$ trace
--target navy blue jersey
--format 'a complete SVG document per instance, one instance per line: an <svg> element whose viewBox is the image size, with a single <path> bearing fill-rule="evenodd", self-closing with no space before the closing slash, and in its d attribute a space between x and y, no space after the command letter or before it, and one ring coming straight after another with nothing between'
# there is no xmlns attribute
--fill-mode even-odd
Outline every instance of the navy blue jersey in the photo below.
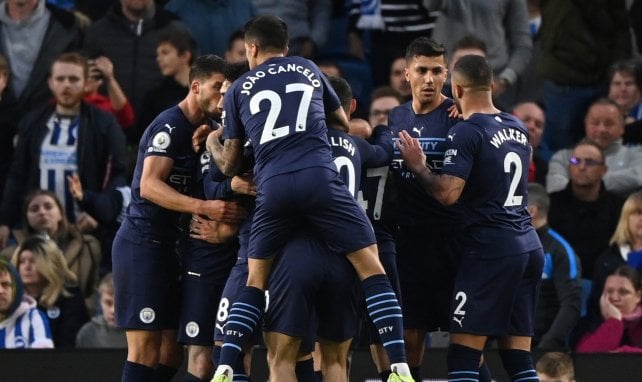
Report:
<svg viewBox="0 0 642 382"><path fill-rule="evenodd" d="M446 231L450 231L449 226L455 225L459 227L461 219L461 210L457 205L446 207L427 194L411 172L403 164L399 150L395 145L394 159L391 169L394 183L395 217L400 225L414 226L427 224L437 226ZM451 99L447 99L434 110L426 114L416 114L412 108L412 100L395 108L389 113L389 125L392 131L393 140L397 142L399 131L406 131L413 137L418 138L426 158L426 164L432 171L439 173L442 169L448 131L458 120L449 117L448 108L454 104Z"/></svg>
<svg viewBox="0 0 642 382"><path fill-rule="evenodd" d="M343 132L333 129L328 129L328 139L332 150L332 154L336 168L341 178L348 188L354 198L360 185L362 160L359 149L354 138Z"/></svg>
<svg viewBox="0 0 642 382"><path fill-rule="evenodd" d="M313 62L299 57L275 57L266 61L235 81L228 91L225 100L223 123L225 127L223 137L251 141L254 149L256 161L254 171L256 184L259 188L262 181L272 176L311 167L323 167L335 169L326 135L325 110L335 111L340 105L339 100L324 76Z"/></svg>
<svg viewBox="0 0 642 382"><path fill-rule="evenodd" d="M180 213L159 206L145 199L140 196L140 185L144 159L149 156L161 156L170 158L174 161L172 169L166 181L170 186L180 193L187 195L193 195L193 179L199 156L193 151L191 140L195 128L183 113L177 105L164 111L156 117L144 132L139 144L138 156L131 187L132 198L127 210L126 217L123 223L129 229L121 229L119 234L138 236L143 235L151 239L166 242L173 242L177 237L178 233Z"/></svg>
<svg viewBox="0 0 642 382"><path fill-rule="evenodd" d="M467 181L459 201L464 212L467 232L465 236L466 253L476 254L485 257L498 257L529 252L542 246L531 224L531 219L527 209L527 183L530 149L527 130L517 118L507 113L494 114L473 114L470 118L455 125L448 134L448 145L445 155L442 173L458 177Z"/></svg>

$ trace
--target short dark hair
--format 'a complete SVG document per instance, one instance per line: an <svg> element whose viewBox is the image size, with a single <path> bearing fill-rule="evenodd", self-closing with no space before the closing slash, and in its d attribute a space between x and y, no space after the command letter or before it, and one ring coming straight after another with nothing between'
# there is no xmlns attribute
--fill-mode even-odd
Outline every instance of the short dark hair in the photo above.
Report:
<svg viewBox="0 0 642 382"><path fill-rule="evenodd" d="M181 55L186 52L190 53L189 65L192 65L197 56L197 45L196 41L190 32L183 28L175 28L164 33L160 34L157 40L157 46L163 43L171 44Z"/></svg>
<svg viewBox="0 0 642 382"><path fill-rule="evenodd" d="M268 51L283 51L287 46L289 41L287 24L283 20L276 16L270 15L262 15L252 19L245 24L244 31L244 39L255 44L262 49Z"/></svg>
<svg viewBox="0 0 642 382"><path fill-rule="evenodd" d="M226 72L224 73L225 79L231 82L235 81L237 79L250 70L249 66L247 61L243 61L243 62L231 64L228 63Z"/></svg>
<svg viewBox="0 0 642 382"><path fill-rule="evenodd" d="M234 42L237 40L244 40L244 32L241 30L235 30L229 37L227 43L227 51L230 51L233 47Z"/></svg>
<svg viewBox="0 0 642 382"><path fill-rule="evenodd" d="M207 79L214 73L226 74L228 63L222 58L216 55L209 54L197 57L193 64L191 66L189 76L189 81L191 84L194 80L201 79Z"/></svg>
<svg viewBox="0 0 642 382"><path fill-rule="evenodd" d="M371 103L377 99L387 97L392 97L397 99L401 103L405 102L403 98L399 92L393 88L389 86L381 86L374 89L371 93L370 100L371 98Z"/></svg>
<svg viewBox="0 0 642 382"><path fill-rule="evenodd" d="M486 58L478 55L465 55L458 60L454 65L453 72L457 73L463 77L464 81L461 85L466 87L483 91L490 91L493 79L493 73L492 68Z"/></svg>
<svg viewBox="0 0 642 382"><path fill-rule="evenodd" d="M486 55L487 51L487 46L485 42L471 35L466 35L457 41L453 46L451 54L460 49L477 49L483 51Z"/></svg>
<svg viewBox="0 0 642 382"><path fill-rule="evenodd" d="M642 290L642 283L641 279L640 274L636 269L627 264L624 264L615 269L609 276L620 276L628 279L631 283L635 291L639 291Z"/></svg>
<svg viewBox="0 0 642 382"><path fill-rule="evenodd" d="M353 98L352 90L348 82L344 79L340 77L329 76L328 80L339 99L342 106L343 107L349 106Z"/></svg>
<svg viewBox="0 0 642 382"><path fill-rule="evenodd" d="M614 62L609 68L608 73L608 77L609 84L613 79L614 75L617 73L623 73L633 77L637 87L642 91L642 64L639 60L631 59L627 59Z"/></svg>
<svg viewBox="0 0 642 382"><path fill-rule="evenodd" d="M65 63L74 64L80 66L83 70L84 78L87 79L89 72L89 68L88 64L87 57L82 54L78 52L66 52L61 54L57 57L55 59L52 63L50 67L50 76L52 71L54 63Z"/></svg>
<svg viewBox="0 0 642 382"><path fill-rule="evenodd" d="M414 57L419 56L433 57L444 56L445 59L446 51L445 47L441 44L425 36L422 36L415 39L408 45L406 49L405 58L407 62L411 61Z"/></svg>
<svg viewBox="0 0 642 382"><path fill-rule="evenodd" d="M544 217L548 216L548 214L550 207L550 198L544 186L538 183L528 183L527 192L528 205L533 205L537 207L540 215Z"/></svg>

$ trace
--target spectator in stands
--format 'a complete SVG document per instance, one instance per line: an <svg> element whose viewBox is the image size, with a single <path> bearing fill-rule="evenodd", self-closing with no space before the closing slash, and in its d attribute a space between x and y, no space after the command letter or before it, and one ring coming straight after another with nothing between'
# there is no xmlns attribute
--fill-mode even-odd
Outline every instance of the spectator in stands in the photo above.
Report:
<svg viewBox="0 0 642 382"><path fill-rule="evenodd" d="M533 151L533 156L529 167L528 182L536 182L543 185L546 185L546 176L548 172L548 159L550 156L547 149L542 147L542 139L544 131L545 121L545 116L544 112L539 105L533 102L526 102L516 105L513 109L513 114L519 118L525 124L528 129L529 135L529 142Z"/></svg>
<svg viewBox="0 0 642 382"><path fill-rule="evenodd" d="M35 300L30 296L24 293L24 288L17 271L8 261L0 257L0 349L15 348L53 348L53 343L48 327L48 320L42 311L37 309Z"/></svg>
<svg viewBox="0 0 642 382"><path fill-rule="evenodd" d="M382 86L372 91L369 115L369 125L373 128L379 125L388 125L388 114L393 108L401 104L402 98L398 92L392 88L387 86Z"/></svg>
<svg viewBox="0 0 642 382"><path fill-rule="evenodd" d="M2 31L2 44L0 44L0 53L4 55L9 63L11 74L6 96L7 100L13 107L6 109L16 124L25 114L48 100L50 93L46 85L51 62L62 53L79 49L82 43L83 32L79 23L74 15L53 5L47 4L45 0L6 0L0 4L0 23Z"/></svg>
<svg viewBox="0 0 642 382"><path fill-rule="evenodd" d="M86 190L97 191L114 188L125 184L125 142L124 135L113 115L82 102L88 69L86 59L77 53L64 53L52 63L49 84L56 102L30 112L21 122L16 149L0 207L0 248L6 247L10 227L18 228L20 224L20 208L26 194L35 189L48 189L55 193L69 222L81 225L83 216L73 203L73 198L67 186L67 176L77 172Z"/></svg>
<svg viewBox="0 0 642 382"><path fill-rule="evenodd" d="M37 234L45 235L55 241L58 246L62 251L68 267L76 276L78 285L84 296L86 305L89 311L93 311L95 303L94 293L98 280L98 267L101 257L100 243L91 235L82 234L76 226L69 223L59 200L53 192L45 190L37 190L26 196L23 212L24 229L13 229L11 238L16 241L16 245L9 246L0 252L3 258L10 258L16 248L30 237Z"/></svg>
<svg viewBox="0 0 642 382"><path fill-rule="evenodd" d="M642 284L639 273L633 268L627 265L621 265L607 278L599 301L601 317L583 319L577 330L579 340L575 349L578 353L609 352L642 353L642 307L640 303L642 296Z"/></svg>
<svg viewBox="0 0 642 382"><path fill-rule="evenodd" d="M95 52L108 58L115 64L114 74L125 94L132 104L136 116L140 116L142 112L143 100L148 91L161 81L162 77L156 61L157 38L160 34L178 29L185 28L176 15L155 6L153 0L121 0L114 3L112 7L103 18L95 22L88 28L85 43L85 49L90 52ZM128 134L128 142L137 146L142 131L133 131L129 129Z"/></svg>
<svg viewBox="0 0 642 382"><path fill-rule="evenodd" d="M120 85L114 76L114 66L110 59L103 56L88 59L89 73L85 88L85 92L84 101L97 107L113 114L116 118L121 128L126 129L133 127L135 120L134 112L131 104L125 95ZM107 90L107 96L100 94L98 89L104 85Z"/></svg>
<svg viewBox="0 0 642 382"><path fill-rule="evenodd" d="M638 189L642 186L642 147L632 146L623 146L622 141L622 136L624 132L624 119L617 104L605 97L594 102L589 108L584 122L586 137L598 145L605 155L605 172L603 179L606 190L624 197ZM547 189L549 193L561 190L566 186L569 180L568 164L571 157L571 149L563 149L554 154L549 163L549 169L546 180Z"/></svg>
<svg viewBox="0 0 642 382"><path fill-rule="evenodd" d="M139 129L141 134L159 113L181 101L189 91L189 77L190 67L197 55L196 42L188 30L179 30L161 34L158 39L158 43L156 51L157 63L163 76L163 80L145 95L143 111L139 120Z"/></svg>
<svg viewBox="0 0 642 382"><path fill-rule="evenodd" d="M251 0L171 0L165 5L165 9L179 16L191 32L195 39L201 55L214 54L223 57L227 48L228 39L236 31L243 28L246 22L256 15Z"/></svg>
<svg viewBox="0 0 642 382"><path fill-rule="evenodd" d="M393 59L389 71L389 86L399 93L402 97L403 101L407 101L411 99L411 89L409 81L405 78L406 64L406 60L404 56L400 56Z"/></svg>
<svg viewBox="0 0 642 382"><path fill-rule="evenodd" d="M231 34L228 40L227 50L225 51L225 55L224 57L227 62L231 64L239 63L243 62L247 60L245 52L244 31L238 30Z"/></svg>
<svg viewBox="0 0 642 382"><path fill-rule="evenodd" d="M642 71L642 63L634 60L625 60L616 62L610 67L608 76L609 80L609 88L608 97L620 106L625 119L625 129L623 137L623 143L628 144L642 144L642 94L641 90L642 78L640 78Z"/></svg>
<svg viewBox="0 0 642 382"><path fill-rule="evenodd" d="M582 268L582 278L593 278L593 266L600 253L608 247L609 239L617 224L623 202L621 198L605 189L603 179L606 169L603 153L598 145L587 139L579 143L571 150L567 164L567 170L569 174L569 184L563 190L550 194L551 203L549 215L549 225L569 242L581 260Z"/></svg>
<svg viewBox="0 0 642 382"><path fill-rule="evenodd" d="M609 7L604 7L602 0L585 0L583 1L540 1L540 8L542 20L539 32L541 49L538 67L539 73L544 80L544 109L546 113L546 126L544 140L552 151L571 147L582 135L582 121L590 104L604 94L603 83L606 79L607 70L611 63L631 56L631 37L625 0L616 0L609 2Z"/></svg>
<svg viewBox="0 0 642 382"><path fill-rule="evenodd" d="M575 375L573 361L569 354L560 352L548 352L541 356L536 365L536 369L540 382L575 382Z"/></svg>
<svg viewBox="0 0 642 382"><path fill-rule="evenodd" d="M13 139L16 133L16 126L10 115L12 105L6 100L6 92L10 74L10 69L6 58L0 53L0 200L2 193L14 150Z"/></svg>
<svg viewBox="0 0 642 382"><path fill-rule="evenodd" d="M315 60L315 62L323 74L327 77L342 77L342 72L339 66L336 61L330 60L323 59L319 60Z"/></svg>
<svg viewBox="0 0 642 382"><path fill-rule="evenodd" d="M638 191L630 195L625 201L615 230L610 240L610 247L603 251L596 261L594 271L591 294L589 298L589 312L598 313L599 303L599 297L607 276L613 272L620 265L627 264L641 272L642 270L642 191Z"/></svg>
<svg viewBox="0 0 642 382"><path fill-rule="evenodd" d="M99 284L98 291L102 314L94 316L91 321L87 323L81 328L76 337L76 348L127 348L125 329L116 328L114 302L114 294L113 275L110 273L103 277Z"/></svg>
<svg viewBox="0 0 642 382"><path fill-rule="evenodd" d="M62 252L53 240L35 234L19 245L12 256L11 263L18 269L20 277L24 285L26 293L38 302L38 308L44 311L49 319L53 341L56 348L74 347L77 332L89 318L83 299L83 295L77 285L77 279L75 275L68 267Z"/></svg>
<svg viewBox="0 0 642 382"><path fill-rule="evenodd" d="M428 0L424 2L429 9L441 11L437 18L433 34L434 39L441 42L446 47L447 51L452 51L457 41L467 35L473 35L485 42L487 49L487 57L494 71L493 95L496 101L506 109L512 108L512 100L507 91L509 87L515 83L526 67L531 56L532 40L529 32L527 7L525 0L505 0L498 2L489 2L485 0L469 0L459 1L437 0Z"/></svg>
<svg viewBox="0 0 642 382"><path fill-rule="evenodd" d="M551 201L542 184L528 183L528 210L532 217L532 223L541 241L545 255L545 261L536 308L535 319L535 333L533 339L533 346L540 349L562 349L566 347L566 340L580 317L582 290L580 261L568 242L555 231L548 226L548 214Z"/></svg>

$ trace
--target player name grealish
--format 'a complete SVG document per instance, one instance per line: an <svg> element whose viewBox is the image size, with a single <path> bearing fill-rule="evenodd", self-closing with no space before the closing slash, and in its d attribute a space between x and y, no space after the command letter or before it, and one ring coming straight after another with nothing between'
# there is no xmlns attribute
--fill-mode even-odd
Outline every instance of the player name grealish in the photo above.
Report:
<svg viewBox="0 0 642 382"><path fill-rule="evenodd" d="M353 144L349 141L348 140L341 137L330 137L330 142L331 146L341 147L350 153L351 157L355 155L355 148Z"/></svg>
<svg viewBox="0 0 642 382"><path fill-rule="evenodd" d="M246 77L246 81L242 82L242 89L241 94L250 95L250 91L258 79L264 78L266 74L273 75L289 72L297 72L303 74L310 82L313 87L317 88L321 86L320 79L316 78L316 74L310 69L301 65L294 64L280 65L271 64L266 71L258 70L252 75Z"/></svg>
<svg viewBox="0 0 642 382"><path fill-rule="evenodd" d="M506 141L515 141L526 146L528 142L526 135L515 129L509 128L505 128L500 130L494 134L490 141L490 142L494 147L499 148L500 145Z"/></svg>

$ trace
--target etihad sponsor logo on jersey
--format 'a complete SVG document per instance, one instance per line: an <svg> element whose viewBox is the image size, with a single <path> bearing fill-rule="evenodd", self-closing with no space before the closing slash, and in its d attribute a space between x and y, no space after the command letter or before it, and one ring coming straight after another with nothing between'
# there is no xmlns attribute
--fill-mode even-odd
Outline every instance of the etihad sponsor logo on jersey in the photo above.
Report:
<svg viewBox="0 0 642 382"><path fill-rule="evenodd" d="M528 141L527 136L518 130L511 128L504 128L495 133L491 139L490 142L495 148L499 148L500 145L507 141L515 141L525 146L528 146Z"/></svg>

